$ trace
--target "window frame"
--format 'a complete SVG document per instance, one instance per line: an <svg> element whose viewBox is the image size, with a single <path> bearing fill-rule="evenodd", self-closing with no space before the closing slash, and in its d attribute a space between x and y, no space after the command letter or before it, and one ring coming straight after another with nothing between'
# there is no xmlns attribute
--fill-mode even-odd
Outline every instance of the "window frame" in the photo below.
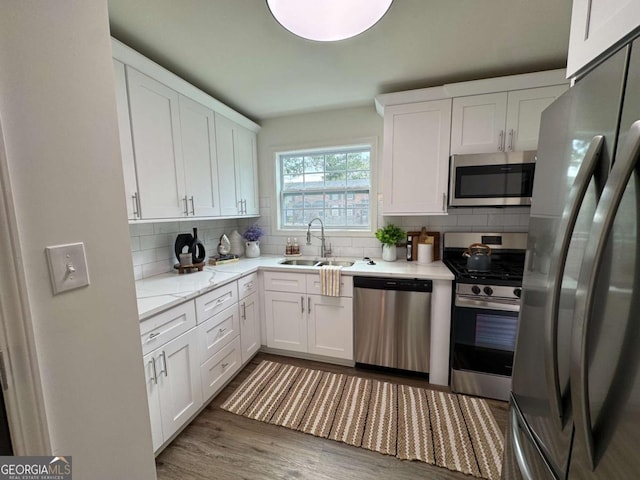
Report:
<svg viewBox="0 0 640 480"><path fill-rule="evenodd" d="M325 225L325 230L328 235L369 236L376 230L378 221L377 215L378 209L378 196L377 192L378 174L378 159L377 136L357 139L337 142L324 142L311 145L282 147L274 149L273 161L274 161L275 204L272 210L272 224L275 228L273 233L288 236L304 235L307 229L303 226L295 226L289 227L283 226L282 209L282 202L283 196L282 187L281 156L296 154L304 154L354 149L360 147L365 147L370 150L369 169L369 226L364 228L351 228L347 226L335 226ZM347 195L351 193L346 187L341 191ZM332 190L324 193L332 194Z"/></svg>

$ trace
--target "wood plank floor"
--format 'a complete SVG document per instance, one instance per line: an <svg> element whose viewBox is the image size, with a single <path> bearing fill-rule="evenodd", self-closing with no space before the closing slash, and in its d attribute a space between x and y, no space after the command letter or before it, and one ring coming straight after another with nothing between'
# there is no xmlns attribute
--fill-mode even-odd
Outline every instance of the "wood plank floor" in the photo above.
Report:
<svg viewBox="0 0 640 480"><path fill-rule="evenodd" d="M156 459L158 480L197 480L214 479L218 480L303 479L324 480L391 479L397 480L420 479L449 480L474 478L463 474L416 461L401 460L394 457L253 420L224 411L219 407L262 360L271 360L315 369L379 379L420 387L437 388L420 379L379 373L372 371L259 353L243 370ZM489 401L492 410L501 429L505 431L507 423L507 402Z"/></svg>

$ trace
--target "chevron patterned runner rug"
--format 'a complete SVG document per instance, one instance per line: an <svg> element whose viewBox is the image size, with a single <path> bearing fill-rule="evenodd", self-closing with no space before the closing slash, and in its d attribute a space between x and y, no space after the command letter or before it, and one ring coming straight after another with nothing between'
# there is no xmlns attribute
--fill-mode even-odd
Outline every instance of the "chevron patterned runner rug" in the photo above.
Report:
<svg viewBox="0 0 640 480"><path fill-rule="evenodd" d="M504 438L485 400L471 397L400 385L375 380L320 371L267 361L263 361L221 407L227 411L253 419L281 426L408 460L417 460L489 480L498 480L500 476Z"/></svg>

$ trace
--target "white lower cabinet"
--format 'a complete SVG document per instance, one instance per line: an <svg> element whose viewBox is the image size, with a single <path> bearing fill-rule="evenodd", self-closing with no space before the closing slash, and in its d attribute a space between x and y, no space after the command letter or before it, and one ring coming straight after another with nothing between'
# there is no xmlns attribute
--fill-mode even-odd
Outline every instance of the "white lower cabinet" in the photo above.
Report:
<svg viewBox="0 0 640 480"><path fill-rule="evenodd" d="M307 337L307 325L305 311L305 295L296 293L265 291L265 310L267 347L276 348L290 351L303 352L308 352Z"/></svg>
<svg viewBox="0 0 640 480"><path fill-rule="evenodd" d="M142 321L140 327L151 427L153 446L155 453L220 390L260 348L258 276L254 273L240 279L240 303L238 303L238 282L232 282Z"/></svg>
<svg viewBox="0 0 640 480"><path fill-rule="evenodd" d="M209 399L219 391L222 387L240 368L242 363L241 356L240 338L237 335L230 343L221 348L219 352L203 363L200 368L202 385L205 399Z"/></svg>
<svg viewBox="0 0 640 480"><path fill-rule="evenodd" d="M151 426L154 450L156 450L178 430L192 415L196 413L202 404L202 391L198 366L197 343L197 330L194 328L168 342L144 357Z"/></svg>
<svg viewBox="0 0 640 480"><path fill-rule="evenodd" d="M260 349L260 313L259 294L255 292L242 299L239 304L240 318L241 355L243 365Z"/></svg>
<svg viewBox="0 0 640 480"><path fill-rule="evenodd" d="M352 298L340 297L331 297L316 295L308 295L308 349L309 353L345 359L353 359L353 307Z"/></svg>
<svg viewBox="0 0 640 480"><path fill-rule="evenodd" d="M294 274L286 272L265 272L265 314L267 347L296 352L309 353L353 361L353 325L352 290L352 276L342 276L341 297L329 297L315 294L316 290L313 286L317 283L318 275L306 274ZM300 289L305 288L304 293L285 291L278 291L293 285Z"/></svg>

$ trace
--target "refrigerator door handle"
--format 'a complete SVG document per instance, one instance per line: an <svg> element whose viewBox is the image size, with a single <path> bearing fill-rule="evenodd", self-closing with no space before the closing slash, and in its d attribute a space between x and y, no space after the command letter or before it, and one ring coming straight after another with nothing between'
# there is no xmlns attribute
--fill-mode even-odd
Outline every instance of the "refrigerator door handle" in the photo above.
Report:
<svg viewBox="0 0 640 480"><path fill-rule="evenodd" d="M620 159L614 163L595 212L593 224L585 250L584 258L577 287L572 334L571 357L571 380L572 404L575 410L575 432L583 438L590 469L595 469L595 450L589 401L588 382L588 355L587 348L590 318L594 305L594 291L604 256L607 241L623 196L630 178L637 164L640 153L640 121L636 121L630 128Z"/></svg>
<svg viewBox="0 0 640 480"><path fill-rule="evenodd" d="M520 428L520 419L515 407L511 405L511 431L513 440L512 445L515 457L521 474L524 480L535 480L526 461L523 449Z"/></svg>
<svg viewBox="0 0 640 480"><path fill-rule="evenodd" d="M547 306L548 312L545 316L547 320L545 327L544 343L547 390L551 396L550 403L553 419L557 422L557 427L561 429L564 415L562 404L562 395L560 387L558 360L558 314L562 284L569 248L580 208L591 180L596 170L604 142L604 136L594 136L591 141L582 163L569 193L559 226L557 239L554 246L552 259L556 259L558 267L551 278L552 291Z"/></svg>

